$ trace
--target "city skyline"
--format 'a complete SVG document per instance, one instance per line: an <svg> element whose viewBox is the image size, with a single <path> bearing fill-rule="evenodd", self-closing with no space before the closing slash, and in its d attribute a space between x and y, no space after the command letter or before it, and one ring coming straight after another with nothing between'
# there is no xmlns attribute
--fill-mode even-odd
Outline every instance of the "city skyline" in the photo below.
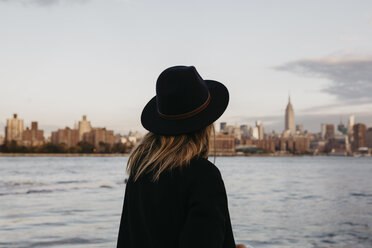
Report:
<svg viewBox="0 0 372 248"><path fill-rule="evenodd" d="M174 64L195 65L203 78L220 81L226 85L230 92L230 104L219 122L254 124L256 120L261 120L267 131L274 129L278 132L284 128L283 117L289 91L294 107L296 124L301 124L310 132L318 132L324 119L329 123L337 124L341 118L346 122L348 115L355 115L356 121L372 126L372 99L370 95L372 80L372 15L369 11L372 7L372 2L362 1L323 1L319 2L299 1L261 2L236 1L230 2L208 1L190 1L184 2L164 1L160 4L151 1L87 0L83 1L33 0L28 1L18 0L10 1L0 0L0 54L0 65L3 70L0 76L1 91L0 104L0 133L3 133L6 118L17 112L28 124L35 119L47 134L63 125L72 127L84 113L98 126L103 126L124 134L130 130L145 132L140 123L140 114L147 101L155 95L155 82L161 71Z"/></svg>
<svg viewBox="0 0 372 248"><path fill-rule="evenodd" d="M250 117L240 118L246 122L231 121L222 121L222 117L215 122L215 127L217 128L221 122L243 125L248 125L248 127L254 127L258 120L265 128L265 133L273 132L280 133L285 130L295 130L297 125L301 125L303 129L312 133L318 133L322 131L322 124L332 124L336 126L341 123L346 124L350 116L354 116L355 123L363 123L368 126L372 126L372 123L362 121L367 119L371 116L367 112L367 116L352 114L345 114L338 116L327 115L327 117L323 116L318 116L312 120L312 116L307 116L308 120L302 116L298 116L295 111L289 96L288 97L288 102L282 115L278 116L271 116L255 118L256 117ZM67 127L68 128L75 129L81 124L81 116L83 116L83 121L86 120L86 115L84 114L79 116L80 119L74 120L72 124L60 125L54 125L48 126L41 124L38 120L34 119L28 120L21 118L23 120L25 128L31 126L34 121L38 122L39 127L44 131L46 136L50 136L52 132L58 129ZM103 122L93 120L94 123L101 123L97 125L102 126L109 129L113 129L117 133L123 134L137 131L144 135L147 131L142 126L136 129L135 128L127 130L115 130L114 128L110 128L110 123L102 123ZM5 121L0 120L0 135L5 136L4 128L5 129ZM15 115L20 115L17 113L13 113L12 116ZM292 128L288 128L287 121L289 126ZM272 123L278 124L273 126ZM7 117L4 119L8 119L11 117ZM310 121L311 125L307 125ZM314 128L307 128L311 126ZM294 131L290 132L294 134Z"/></svg>
<svg viewBox="0 0 372 248"><path fill-rule="evenodd" d="M321 123L321 132L313 133L304 130L303 125L299 124L294 127L295 114L289 97L284 119L285 128L281 133L265 132L264 126L260 119L256 121L255 126L248 126L247 124L233 125L221 122L211 145L216 153L223 156L244 155L255 153L262 153L275 155L292 154L303 154L342 156L371 156L372 146L372 128L362 123L355 123L355 115L349 116L347 124L339 123L337 127L333 124ZM72 128L66 127L53 131L49 137L44 137L44 130L38 128L38 122L32 122L30 127L24 125L24 120L19 118L15 113L12 118L7 120L5 131L5 137L0 136L0 152L11 153L98 153L128 153L144 135L138 132L122 135L106 128L93 126L84 114L79 123Z"/></svg>
<svg viewBox="0 0 372 248"><path fill-rule="evenodd" d="M323 133L325 125L333 125L331 126L343 125L349 129L355 124L361 123L366 125L367 127L372 125L367 124L355 118L354 114L348 116L344 119L340 118L338 122L333 123L323 117L322 122L318 123L319 130L311 131L302 123L296 123L295 119L297 118L289 95L285 111L281 117L282 120L284 115L283 128L279 130L270 129L270 125L266 126L262 119L255 119L253 123L246 122L242 123L235 122L235 123L223 121L219 120L215 121L215 127L217 130L220 125L229 123L229 126L245 126L245 128L260 128L256 130L258 136L262 138L264 134L270 133L274 132L278 134L282 134L286 136L295 134L298 128L301 128L302 132L304 131L315 134ZM80 120L74 121L74 125L67 125L55 127L53 130L46 130L41 127L46 137L51 137L54 131L63 129L63 128L79 130L78 135L79 139L81 139L84 132L88 132L92 130L92 126L91 121L88 121L86 115L82 115ZM17 118L19 113L13 113L12 118L22 122L18 124L22 130L28 129L36 123L37 127L39 124L37 120L25 120L22 118ZM124 133L139 132L142 136L148 131L143 128L142 129L146 131L142 132L135 129L124 132L113 130L115 133L123 135ZM3 130L5 130L3 136L0 131L0 137L5 137L6 125ZM10 117L5 120L9 123L11 119ZM109 125L103 125L105 130ZM257 131L261 128L261 131Z"/></svg>
<svg viewBox="0 0 372 248"><path fill-rule="evenodd" d="M280 132L268 131L261 120L256 120L254 126L243 123L228 124L224 122L219 123L220 128L215 127L216 132L211 146L217 154L227 156L257 153L267 153L279 155L291 153L296 154L311 154L315 155L326 154L337 156L371 156L372 146L372 127L356 121L354 115L349 116L346 125L341 121L336 125L330 123L323 119L320 132L311 132L304 128L304 124L296 124L295 112L289 95L284 115L284 129ZM15 113L12 119L7 119L7 124L5 130L5 137L0 136L0 151L11 152L35 152L48 153L53 152L60 153L103 152L108 153L127 152L144 136L140 132L130 133L123 135L103 127L95 127L85 114L73 128L67 127L53 131L49 137L44 137L44 130L38 128L38 122L32 122L30 127L24 125L24 120L19 118Z"/></svg>

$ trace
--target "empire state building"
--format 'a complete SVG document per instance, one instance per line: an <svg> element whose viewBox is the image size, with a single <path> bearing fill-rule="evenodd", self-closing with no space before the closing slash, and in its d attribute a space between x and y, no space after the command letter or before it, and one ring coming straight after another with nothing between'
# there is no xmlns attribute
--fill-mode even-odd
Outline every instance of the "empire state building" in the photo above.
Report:
<svg viewBox="0 0 372 248"><path fill-rule="evenodd" d="M294 135L295 133L295 126L294 115L294 111L292 105L290 101L290 97L288 97L288 102L285 113L285 130L289 130L291 135Z"/></svg>

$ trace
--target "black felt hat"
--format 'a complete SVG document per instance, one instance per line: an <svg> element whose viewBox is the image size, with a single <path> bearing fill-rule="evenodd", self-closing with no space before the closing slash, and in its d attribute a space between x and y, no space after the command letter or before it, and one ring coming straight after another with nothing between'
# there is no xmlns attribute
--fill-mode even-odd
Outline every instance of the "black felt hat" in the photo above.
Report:
<svg viewBox="0 0 372 248"><path fill-rule="evenodd" d="M174 66L163 71L158 78L156 84L156 95L147 104L144 108L141 115L141 122L144 128L153 133L167 136L184 134L194 132L203 128L211 124L219 118L224 112L227 107L229 100L229 93L226 87L222 83L212 80L203 80L194 66Z"/></svg>

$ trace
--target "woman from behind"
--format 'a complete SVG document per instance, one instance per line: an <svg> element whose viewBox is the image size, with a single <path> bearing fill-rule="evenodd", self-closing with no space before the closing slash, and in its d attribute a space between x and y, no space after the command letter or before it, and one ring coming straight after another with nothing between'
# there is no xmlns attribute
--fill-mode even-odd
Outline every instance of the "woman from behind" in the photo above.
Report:
<svg viewBox="0 0 372 248"><path fill-rule="evenodd" d="M150 100L142 111L141 122L145 129L149 131L131 153L128 160L127 169L129 176L125 190L124 201L117 243L118 248L222 248L246 247L243 245L236 245L234 239L229 213L227 196L223 180L217 167L208 160L210 144L214 140L210 137L215 134L214 123L223 113L228 105L229 95L227 88L221 83L211 80L203 80L193 66L176 66L167 69L161 73L156 83L156 95Z"/></svg>

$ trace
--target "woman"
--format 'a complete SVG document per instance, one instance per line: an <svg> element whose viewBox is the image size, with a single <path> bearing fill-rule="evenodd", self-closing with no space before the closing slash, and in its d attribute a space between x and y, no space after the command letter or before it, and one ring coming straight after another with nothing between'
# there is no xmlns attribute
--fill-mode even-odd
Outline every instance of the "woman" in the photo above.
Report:
<svg viewBox="0 0 372 248"><path fill-rule="evenodd" d="M217 247L225 248L246 247L243 245L235 245L229 214L227 197L223 180L217 167L208 160L210 137L214 129L214 123L223 113L228 105L229 95L227 88L219 82L210 80L203 80L193 66L176 66L167 69L160 74L156 84L156 96L151 99L142 111L141 122L145 129L149 131L130 155L127 164L128 179L125 192L123 208L117 244L118 248L196 248Z"/></svg>

